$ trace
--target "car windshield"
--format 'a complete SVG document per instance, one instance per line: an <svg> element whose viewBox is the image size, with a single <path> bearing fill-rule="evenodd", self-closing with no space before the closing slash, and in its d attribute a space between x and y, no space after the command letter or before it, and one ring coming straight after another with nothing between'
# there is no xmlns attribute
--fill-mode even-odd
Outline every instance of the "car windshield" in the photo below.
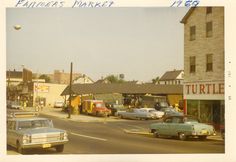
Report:
<svg viewBox="0 0 236 162"><path fill-rule="evenodd" d="M52 123L48 120L32 120L30 121L22 121L18 122L18 128L19 130L22 129L39 128L44 127L52 127Z"/></svg>
<svg viewBox="0 0 236 162"><path fill-rule="evenodd" d="M168 107L169 106L167 102L160 102L160 106L163 107Z"/></svg>
<svg viewBox="0 0 236 162"><path fill-rule="evenodd" d="M176 110L172 108L165 108L163 109L162 110L162 111L169 112L176 112Z"/></svg>
<svg viewBox="0 0 236 162"><path fill-rule="evenodd" d="M124 106L122 105L113 105L114 108L119 109L124 109Z"/></svg>
<svg viewBox="0 0 236 162"><path fill-rule="evenodd" d="M99 108L105 107L105 104L103 103L96 103L96 107Z"/></svg>
<svg viewBox="0 0 236 162"><path fill-rule="evenodd" d="M155 110L151 110L153 109L150 110L148 111L153 113L154 112L158 112Z"/></svg>
<svg viewBox="0 0 236 162"><path fill-rule="evenodd" d="M185 123L198 123L200 122L196 119L192 117L184 117L183 120Z"/></svg>
<svg viewBox="0 0 236 162"><path fill-rule="evenodd" d="M65 102L61 101L57 101L54 103L59 104L63 104Z"/></svg>
<svg viewBox="0 0 236 162"><path fill-rule="evenodd" d="M18 101L12 101L11 104L14 105L20 105L20 102Z"/></svg>

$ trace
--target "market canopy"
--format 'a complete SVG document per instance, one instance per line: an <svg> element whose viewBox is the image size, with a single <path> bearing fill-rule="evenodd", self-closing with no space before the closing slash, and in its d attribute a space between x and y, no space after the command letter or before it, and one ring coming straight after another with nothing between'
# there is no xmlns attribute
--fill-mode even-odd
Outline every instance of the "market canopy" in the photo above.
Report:
<svg viewBox="0 0 236 162"><path fill-rule="evenodd" d="M153 84L149 83L145 84L125 83L113 83L109 84L99 83L96 83L92 84L73 84L71 90L72 90L72 94L80 95L85 94L99 94L112 93L131 94L183 94L183 85L169 85ZM69 86L67 86L61 94L62 95L69 95Z"/></svg>

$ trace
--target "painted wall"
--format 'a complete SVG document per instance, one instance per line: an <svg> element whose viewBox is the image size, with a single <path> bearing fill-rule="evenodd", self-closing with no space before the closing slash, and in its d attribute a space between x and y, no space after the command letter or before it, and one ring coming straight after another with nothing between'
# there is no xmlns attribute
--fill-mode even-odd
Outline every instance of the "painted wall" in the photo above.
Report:
<svg viewBox="0 0 236 162"><path fill-rule="evenodd" d="M47 99L46 100L45 106L48 107L53 106L55 101L65 101L64 96L60 96L60 95L67 86L66 84L61 84L43 83L34 83L33 99L33 103L34 107L36 104L35 102L37 97L43 98Z"/></svg>

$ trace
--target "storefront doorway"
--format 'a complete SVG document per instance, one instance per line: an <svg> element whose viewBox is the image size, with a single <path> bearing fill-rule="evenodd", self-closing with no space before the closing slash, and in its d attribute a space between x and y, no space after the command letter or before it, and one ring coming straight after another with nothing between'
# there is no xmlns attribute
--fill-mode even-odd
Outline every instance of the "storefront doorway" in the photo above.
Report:
<svg viewBox="0 0 236 162"><path fill-rule="evenodd" d="M213 122L215 129L219 130L220 128L221 119L221 115L220 102L216 103L217 102L213 103L212 107L213 109Z"/></svg>

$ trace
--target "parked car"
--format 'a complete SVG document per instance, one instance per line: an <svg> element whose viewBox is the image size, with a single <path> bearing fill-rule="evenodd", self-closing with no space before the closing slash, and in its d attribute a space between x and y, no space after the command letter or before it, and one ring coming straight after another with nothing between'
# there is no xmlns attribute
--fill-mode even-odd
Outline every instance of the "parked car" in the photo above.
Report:
<svg viewBox="0 0 236 162"><path fill-rule="evenodd" d="M140 109L135 108L131 108L124 112L118 112L118 116L121 118L137 119L147 119L145 120L150 119L155 119L155 115L152 113L140 110Z"/></svg>
<svg viewBox="0 0 236 162"><path fill-rule="evenodd" d="M170 107L169 103L166 101L159 101L161 102L156 102L155 105L155 109L159 111L160 109Z"/></svg>
<svg viewBox="0 0 236 162"><path fill-rule="evenodd" d="M155 119L156 117L158 119L163 117L165 113L162 111L158 111L154 108L140 108L141 111L144 111L149 112L155 115Z"/></svg>
<svg viewBox="0 0 236 162"><path fill-rule="evenodd" d="M180 112L175 109L171 107L166 107L168 108L161 108L160 111L164 112L164 115L165 117L170 116L175 116L179 115L180 116L184 115L183 112Z"/></svg>
<svg viewBox="0 0 236 162"><path fill-rule="evenodd" d="M63 101L55 101L54 104L54 108L63 108L65 105Z"/></svg>
<svg viewBox="0 0 236 162"><path fill-rule="evenodd" d="M21 106L19 101L9 101L8 99L7 104L7 108L14 109L22 109L22 106Z"/></svg>
<svg viewBox="0 0 236 162"><path fill-rule="evenodd" d="M199 120L191 116L183 115L185 116L172 116L166 117L163 121L158 123L154 123L150 125L150 132L154 134L156 137L164 135L165 136L177 137L181 140L185 140L189 138L190 137L197 137L201 139L202 140L206 139L208 135L209 136L216 135L216 133L212 125L204 124L205 123L200 123Z"/></svg>
<svg viewBox="0 0 236 162"><path fill-rule="evenodd" d="M119 104L108 104L106 107L111 110L111 115L116 116L118 115L118 112L124 112L128 109L123 106L125 105Z"/></svg>
<svg viewBox="0 0 236 162"><path fill-rule="evenodd" d="M50 120L46 118L41 118L37 117L37 113L35 112L17 112L9 114L8 113L7 126L7 144L11 146L16 148L19 153L24 153L25 149L34 148L49 148L53 147L55 148L57 152L63 152L64 146L64 144L68 142L67 132L64 130L58 129L53 127L53 125L52 120Z"/></svg>

